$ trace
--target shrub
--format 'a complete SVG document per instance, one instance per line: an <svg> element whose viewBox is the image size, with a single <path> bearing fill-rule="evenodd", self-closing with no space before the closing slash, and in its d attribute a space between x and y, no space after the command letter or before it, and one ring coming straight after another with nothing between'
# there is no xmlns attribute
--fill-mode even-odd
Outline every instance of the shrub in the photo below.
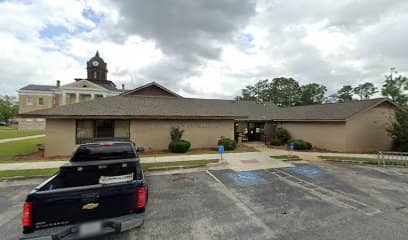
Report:
<svg viewBox="0 0 408 240"><path fill-rule="evenodd" d="M236 142L233 140L228 138L222 137L220 137L222 138L218 140L218 146L222 145L223 147L224 145L224 150L232 150L236 149Z"/></svg>
<svg viewBox="0 0 408 240"><path fill-rule="evenodd" d="M294 149L299 150L310 150L312 148L312 144L306 141L302 140L292 140L288 143L293 143L294 145Z"/></svg>
<svg viewBox="0 0 408 240"><path fill-rule="evenodd" d="M282 141L282 143L287 143L290 139L290 134L287 129L280 127L279 126L276 130L275 136L274 137Z"/></svg>
<svg viewBox="0 0 408 240"><path fill-rule="evenodd" d="M168 147L169 151L173 153L184 153L188 151L191 145L189 141L183 140L178 140L174 141L171 141Z"/></svg>
<svg viewBox="0 0 408 240"><path fill-rule="evenodd" d="M279 146L283 145L283 141L282 140L275 137L276 138L272 138L270 141L270 144L274 146Z"/></svg>
<svg viewBox="0 0 408 240"><path fill-rule="evenodd" d="M184 130L181 130L177 127L172 127L170 131L171 141L177 141L182 139L182 136L184 132Z"/></svg>

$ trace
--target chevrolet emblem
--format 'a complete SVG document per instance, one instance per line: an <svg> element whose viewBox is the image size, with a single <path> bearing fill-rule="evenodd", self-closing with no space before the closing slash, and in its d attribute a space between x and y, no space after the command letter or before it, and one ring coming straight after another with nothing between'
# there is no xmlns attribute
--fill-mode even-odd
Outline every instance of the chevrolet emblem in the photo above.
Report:
<svg viewBox="0 0 408 240"><path fill-rule="evenodd" d="M99 205L99 203L90 203L86 204L82 206L82 210L91 210L97 208Z"/></svg>

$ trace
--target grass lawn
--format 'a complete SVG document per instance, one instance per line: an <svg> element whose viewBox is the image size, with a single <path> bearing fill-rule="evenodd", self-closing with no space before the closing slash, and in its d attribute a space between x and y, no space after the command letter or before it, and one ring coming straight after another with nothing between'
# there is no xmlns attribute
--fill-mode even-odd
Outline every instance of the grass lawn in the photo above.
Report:
<svg viewBox="0 0 408 240"><path fill-rule="evenodd" d="M142 163L142 168L147 171L164 169L167 168L180 167L189 168L193 168L204 167L211 163L217 163L219 159L210 159L206 160L182 161L169 162L155 163ZM0 179L16 177L24 177L47 176L51 176L59 170L58 168L52 168L48 169L39 169L17 170L10 170L0 171Z"/></svg>
<svg viewBox="0 0 408 240"><path fill-rule="evenodd" d="M14 138L18 137L22 137L36 135L43 134L46 132L43 130L22 130L18 130L16 126L0 126L0 139Z"/></svg>
<svg viewBox="0 0 408 240"><path fill-rule="evenodd" d="M302 160L299 156L295 155L276 155L274 156L269 156L272 158L278 159L284 161L300 161Z"/></svg>
<svg viewBox="0 0 408 240"><path fill-rule="evenodd" d="M19 177L26 177L45 176L50 176L57 172L60 169L56 168L51 168L47 169L36 169L16 170L10 170L0 171L0 179L4 178Z"/></svg>
<svg viewBox="0 0 408 240"><path fill-rule="evenodd" d="M46 137L41 137L39 138L29 139L25 140L15 141L3 143L0 143L0 161L5 160L7 160L12 157L17 155L26 154L38 151L38 144L44 144L45 138Z"/></svg>
<svg viewBox="0 0 408 240"><path fill-rule="evenodd" d="M378 162L377 158L363 158L357 157L339 156L319 156L319 158L320 158L327 161L332 161L354 163L374 164L378 164ZM386 165L393 165L408 166L408 161L406 160L386 160Z"/></svg>

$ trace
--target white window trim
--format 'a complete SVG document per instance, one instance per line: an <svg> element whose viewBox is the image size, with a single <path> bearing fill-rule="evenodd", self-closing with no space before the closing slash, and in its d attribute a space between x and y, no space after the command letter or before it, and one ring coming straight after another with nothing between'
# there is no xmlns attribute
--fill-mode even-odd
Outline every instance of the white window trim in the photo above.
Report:
<svg viewBox="0 0 408 240"><path fill-rule="evenodd" d="M33 104L33 97L32 96L28 96L26 100L26 104L29 106L32 106Z"/></svg>

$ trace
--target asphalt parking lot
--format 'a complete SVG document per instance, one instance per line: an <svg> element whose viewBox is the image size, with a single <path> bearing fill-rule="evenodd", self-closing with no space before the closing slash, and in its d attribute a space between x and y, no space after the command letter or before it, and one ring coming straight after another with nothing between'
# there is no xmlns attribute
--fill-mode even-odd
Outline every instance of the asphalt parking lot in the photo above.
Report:
<svg viewBox="0 0 408 240"><path fill-rule="evenodd" d="M307 239L313 240L325 239L407 239L408 233L408 168L381 168L365 166L315 163L313 164L298 164L292 168L270 169L245 172L235 172L231 170L219 170L167 175L153 175L147 177L149 185L149 202L145 223L142 227L119 235L107 236L103 240L114 239ZM34 179L19 181L0 181L0 239L17 239L20 231L20 210L25 194L43 179Z"/></svg>

